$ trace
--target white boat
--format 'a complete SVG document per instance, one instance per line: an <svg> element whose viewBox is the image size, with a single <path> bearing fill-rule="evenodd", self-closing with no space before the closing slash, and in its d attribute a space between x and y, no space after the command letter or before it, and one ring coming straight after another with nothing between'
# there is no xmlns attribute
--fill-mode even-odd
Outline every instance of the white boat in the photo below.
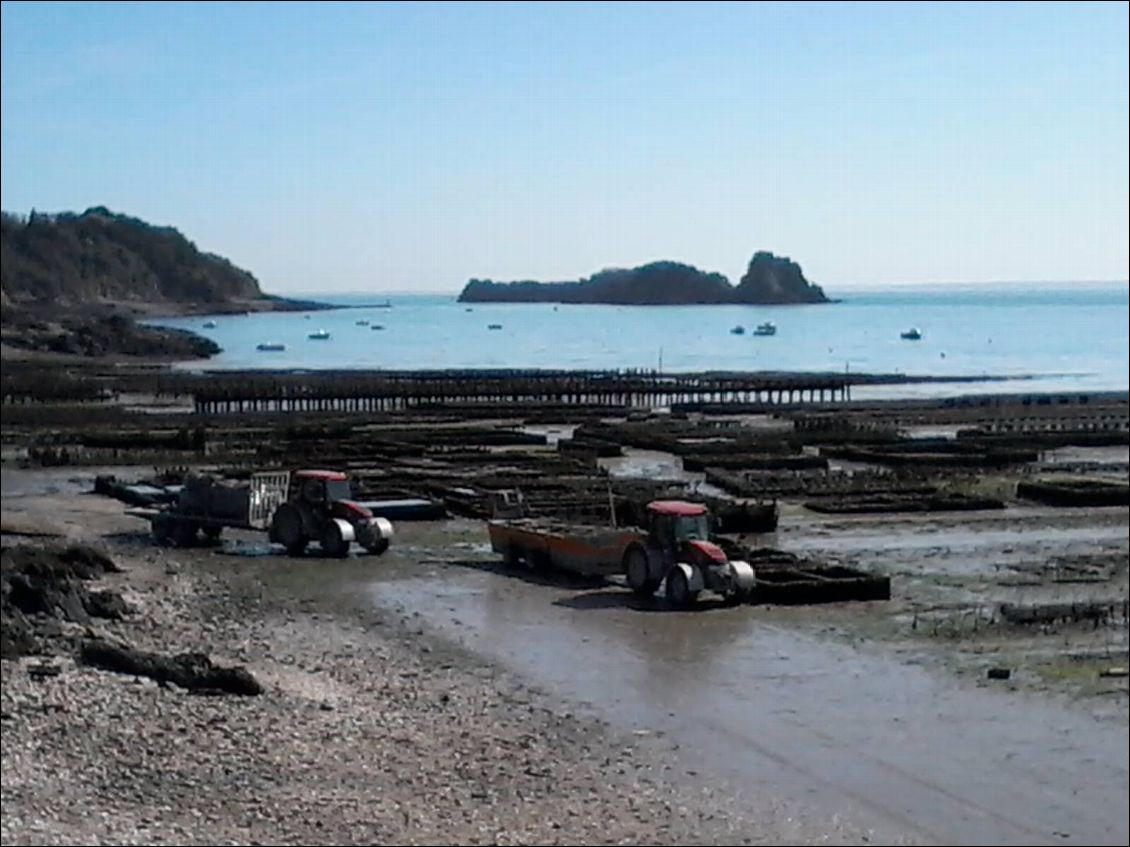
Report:
<svg viewBox="0 0 1130 847"><path fill-rule="evenodd" d="M283 351L286 349L285 344L277 342L264 342L257 345L257 349L261 351Z"/></svg>
<svg viewBox="0 0 1130 847"><path fill-rule="evenodd" d="M901 333L900 338L908 340L919 340L922 336L921 332L916 328L912 327L912 328Z"/></svg>
<svg viewBox="0 0 1130 847"><path fill-rule="evenodd" d="M330 332L324 329L320 329L317 331L309 334L307 338L314 340L326 340L330 338Z"/></svg>
<svg viewBox="0 0 1130 847"><path fill-rule="evenodd" d="M774 323L769 321L758 325L754 332L754 335L761 336L772 336L776 334L776 327Z"/></svg>
<svg viewBox="0 0 1130 847"><path fill-rule="evenodd" d="M212 329L217 327L217 322L213 320L208 320L203 323L203 328L208 329Z"/></svg>

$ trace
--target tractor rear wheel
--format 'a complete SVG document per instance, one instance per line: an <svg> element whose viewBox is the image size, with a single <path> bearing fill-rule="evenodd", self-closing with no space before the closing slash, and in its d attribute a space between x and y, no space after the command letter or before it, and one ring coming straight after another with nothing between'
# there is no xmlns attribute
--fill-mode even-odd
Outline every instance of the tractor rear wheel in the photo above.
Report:
<svg viewBox="0 0 1130 847"><path fill-rule="evenodd" d="M279 506L273 516L269 532L269 538L282 544L286 549L288 555L295 556L303 555L309 540L304 531L300 511L290 503L284 503Z"/></svg>
<svg viewBox="0 0 1130 847"><path fill-rule="evenodd" d="M661 580L653 578L650 574L649 563L646 551L639 547L632 547L625 556L625 574L628 584L632 591L641 596L648 597L652 596L658 588Z"/></svg>
<svg viewBox="0 0 1130 847"><path fill-rule="evenodd" d="M343 536L340 528L334 520L328 520L323 530L321 541L321 546L326 555L336 558L343 558L347 556L350 544Z"/></svg>

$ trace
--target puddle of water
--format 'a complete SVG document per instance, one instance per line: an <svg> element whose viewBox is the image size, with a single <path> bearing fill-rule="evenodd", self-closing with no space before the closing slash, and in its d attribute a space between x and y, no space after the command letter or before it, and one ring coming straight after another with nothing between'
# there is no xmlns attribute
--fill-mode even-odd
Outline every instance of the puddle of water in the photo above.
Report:
<svg viewBox="0 0 1130 847"><path fill-rule="evenodd" d="M820 615L820 607L789 612L745 607L676 613L658 603L637 605L622 587L612 586L579 591L471 569L441 568L435 577L373 582L373 602L399 605L419 613L426 624L572 700L585 702L607 719L627 728L660 731L681 744L681 754L755 792L786 792L828 813L949 843L1127 843L1127 730L1049 705L960 685L889 657L814 638L777 623L797 614Z"/></svg>

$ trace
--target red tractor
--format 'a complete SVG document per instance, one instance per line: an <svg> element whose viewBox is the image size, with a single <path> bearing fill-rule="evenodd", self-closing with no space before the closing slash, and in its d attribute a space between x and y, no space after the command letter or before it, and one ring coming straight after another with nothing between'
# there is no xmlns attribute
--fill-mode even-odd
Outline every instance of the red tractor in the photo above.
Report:
<svg viewBox="0 0 1130 847"><path fill-rule="evenodd" d="M392 523L382 517L375 517L368 508L353 499L349 479L344 473L324 470L298 470L289 475L286 498L273 512L268 531L269 539L284 546L290 555L300 555L312 540L317 541L328 556L345 557L353 540L370 552L379 555L388 548L393 531Z"/></svg>

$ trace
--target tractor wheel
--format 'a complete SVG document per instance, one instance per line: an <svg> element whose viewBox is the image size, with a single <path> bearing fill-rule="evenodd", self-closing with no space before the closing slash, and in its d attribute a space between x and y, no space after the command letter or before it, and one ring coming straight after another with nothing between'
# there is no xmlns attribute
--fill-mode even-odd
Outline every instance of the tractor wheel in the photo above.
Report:
<svg viewBox="0 0 1130 847"><path fill-rule="evenodd" d="M391 544L388 538L381 537L364 546L365 548L370 554L379 556L385 552Z"/></svg>
<svg viewBox="0 0 1130 847"><path fill-rule="evenodd" d="M202 526L202 532L204 536L208 541L213 542L217 541L221 537L223 526L213 525Z"/></svg>
<svg viewBox="0 0 1130 847"><path fill-rule="evenodd" d="M632 547L625 556L625 574L629 587L638 595L645 597L653 596L661 581L650 576L648 557L645 551L639 547Z"/></svg>
<svg viewBox="0 0 1130 847"><path fill-rule="evenodd" d="M523 558L523 552L521 548L515 545L511 545L506 548L504 555L505 565L509 568L513 569L518 567Z"/></svg>
<svg viewBox="0 0 1130 847"><path fill-rule="evenodd" d="M343 558L348 555L350 544L342 535L341 529L335 521L328 520L323 530L321 541L321 547L326 555L336 558Z"/></svg>
<svg viewBox="0 0 1130 847"><path fill-rule="evenodd" d="M288 503L279 505L273 516L268 536L285 547L288 554L295 557L303 554L309 541L303 529L301 514L294 506Z"/></svg>
<svg viewBox="0 0 1130 847"><path fill-rule="evenodd" d="M697 599L698 592L691 589L686 575L681 567L671 567L666 577L666 595L668 600L674 608L685 609L690 608Z"/></svg>

